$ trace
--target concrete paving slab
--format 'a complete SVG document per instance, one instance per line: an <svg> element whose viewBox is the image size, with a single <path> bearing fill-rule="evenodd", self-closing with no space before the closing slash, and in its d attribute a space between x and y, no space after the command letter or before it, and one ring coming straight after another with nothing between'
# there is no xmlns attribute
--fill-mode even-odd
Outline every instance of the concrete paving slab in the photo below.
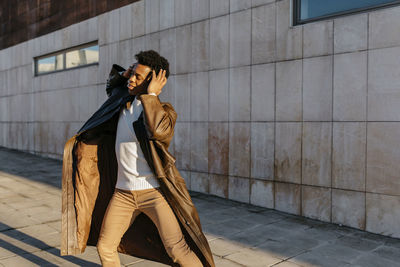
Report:
<svg viewBox="0 0 400 267"><path fill-rule="evenodd" d="M222 223L218 224L207 224L203 226L203 231L205 231L209 233L214 234L214 236L220 237L223 236L228 237L233 235L242 231L243 230L238 227L232 226L227 226L226 224Z"/></svg>
<svg viewBox="0 0 400 267"><path fill-rule="evenodd" d="M30 243L30 240L24 239L26 240L20 240L13 237L7 235L2 232L1 234L0 232L0 239L2 243L2 249L6 250L11 253L11 254L16 255L16 253L30 253L38 251L43 249L41 247L36 245L37 244ZM5 257L0 257L0 259L3 258L7 258Z"/></svg>
<svg viewBox="0 0 400 267"><path fill-rule="evenodd" d="M386 259L391 260L396 262L400 262L400 249L395 247L391 247L384 245L379 247L376 250L372 251L372 253Z"/></svg>
<svg viewBox="0 0 400 267"><path fill-rule="evenodd" d="M286 244L295 247L303 248L304 249L311 250L311 249L322 245L326 243L326 241L312 238L307 236L302 233L297 233L296 231L296 233L285 236L279 239L277 239L283 243L281 244Z"/></svg>
<svg viewBox="0 0 400 267"><path fill-rule="evenodd" d="M222 224L225 226L230 227L237 228L243 231L243 230L247 230L255 227L259 224L255 223L252 223L248 221L246 221L240 218L235 218L223 222Z"/></svg>
<svg viewBox="0 0 400 267"><path fill-rule="evenodd" d="M49 222L45 224L51 227L59 232L61 232L61 222L60 220L56 220L58 221L50 222Z"/></svg>
<svg viewBox="0 0 400 267"><path fill-rule="evenodd" d="M8 205L1 203L0 206L0 213L7 213L15 211L16 210Z"/></svg>
<svg viewBox="0 0 400 267"><path fill-rule="evenodd" d="M275 267L298 267L302 266L289 261L284 261L279 263L275 265L273 266Z"/></svg>
<svg viewBox="0 0 400 267"><path fill-rule="evenodd" d="M191 191L191 196L200 216L204 232L212 250L217 267L254 266L294 267L305 266L360 266L365 267L374 266L399 266L400 258L400 240L393 238L377 235L350 228L313 220L239 202ZM0 147L0 220L0 266L102 266L95 246L88 246L83 254L72 256L60 256L61 198L61 161L50 159ZM121 254L121 266L144 267L168 266L154 262Z"/></svg>
<svg viewBox="0 0 400 267"><path fill-rule="evenodd" d="M126 266L139 263L145 260L139 258L124 254L120 254L120 259L121 265L126 265ZM96 250L96 255L98 255Z"/></svg>
<svg viewBox="0 0 400 267"><path fill-rule="evenodd" d="M284 240L267 240L267 241L255 247L263 250L266 255L269 255L274 258L278 258L284 260L286 260L296 256L306 251L306 249L297 247L289 243Z"/></svg>
<svg viewBox="0 0 400 267"><path fill-rule="evenodd" d="M346 246L357 250L364 251L370 251L375 249L380 246L381 246L381 243L379 242L372 241L368 240L364 240L356 237L350 236L345 236L338 238L334 243L342 246Z"/></svg>
<svg viewBox="0 0 400 267"><path fill-rule="evenodd" d="M266 224L275 223L286 218L284 215L274 212L261 212L259 213L250 213L249 215L241 217L241 219L249 223L253 223L252 224L256 223L266 225Z"/></svg>
<svg viewBox="0 0 400 267"><path fill-rule="evenodd" d="M14 256L16 256L16 254L2 247L0 247L0 259L4 258L8 258ZM4 242L0 242L1 245L3 246L7 245Z"/></svg>
<svg viewBox="0 0 400 267"><path fill-rule="evenodd" d="M255 267L259 267L270 266L278 263L282 261L281 259L276 258L269 256L271 255L266 254L261 250L245 248L246 249L244 249L240 251L226 256L225 258L234 262L247 266Z"/></svg>
<svg viewBox="0 0 400 267"><path fill-rule="evenodd" d="M289 260L295 263L301 265L305 265L309 264L317 266L325 266L329 267L347 266L353 260L359 257L363 253L348 247L331 244L327 244L320 247L318 247L310 251L307 251Z"/></svg>
<svg viewBox="0 0 400 267"><path fill-rule="evenodd" d="M206 237L206 238L209 242L216 239L220 238L219 236L215 235L209 233L204 231L204 233Z"/></svg>
<svg viewBox="0 0 400 267"><path fill-rule="evenodd" d="M213 261L215 261L215 265L219 267L241 267L244 265L238 264L236 263L230 260L229 260L222 258L217 258Z"/></svg>
<svg viewBox="0 0 400 267"><path fill-rule="evenodd" d="M268 240L277 240L282 239L289 236L293 234L291 230L278 227L274 224L270 224L268 225L258 225L255 227L244 231L231 238L233 240L244 243L248 245L253 245L255 246L264 242ZM254 236L256 238L251 238ZM245 241L248 240L248 243Z"/></svg>
<svg viewBox="0 0 400 267"><path fill-rule="evenodd" d="M38 223L43 223L52 222L61 218L61 213L59 208L56 209L51 212L47 213L45 212L33 214L30 217Z"/></svg>
<svg viewBox="0 0 400 267"><path fill-rule="evenodd" d="M220 257L224 257L231 254L238 252L242 250L247 247L243 244L238 242L233 242L227 239L222 238L218 238L209 242L211 250L212 250L213 254Z"/></svg>
<svg viewBox="0 0 400 267"><path fill-rule="evenodd" d="M37 222L30 217L29 216L25 216L16 212L10 212L6 213L2 213L1 216L1 224L7 225L9 227L14 228L18 228L25 227L31 225L37 224Z"/></svg>
<svg viewBox="0 0 400 267"><path fill-rule="evenodd" d="M376 267L380 266L385 267L400 267L400 263L398 262L393 261L374 255L369 254L365 254L360 257L354 261L352 262L352 266L359 267Z"/></svg>
<svg viewBox="0 0 400 267"><path fill-rule="evenodd" d="M317 239L321 241L327 241L339 238L343 236L342 234L332 231L327 231L319 228L311 227L312 228L308 228L303 231L298 231L299 234L303 234L310 238Z"/></svg>

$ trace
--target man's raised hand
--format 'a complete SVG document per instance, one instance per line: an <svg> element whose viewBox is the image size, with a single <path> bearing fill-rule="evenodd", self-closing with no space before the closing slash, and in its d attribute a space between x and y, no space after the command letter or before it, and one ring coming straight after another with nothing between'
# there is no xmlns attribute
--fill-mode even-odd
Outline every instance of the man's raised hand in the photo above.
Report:
<svg viewBox="0 0 400 267"><path fill-rule="evenodd" d="M152 78L147 90L148 93L154 93L158 96L162 91L162 89L166 83L167 82L167 78L165 77L166 73L166 70L160 69L160 70L157 76L154 69L153 71L152 69Z"/></svg>

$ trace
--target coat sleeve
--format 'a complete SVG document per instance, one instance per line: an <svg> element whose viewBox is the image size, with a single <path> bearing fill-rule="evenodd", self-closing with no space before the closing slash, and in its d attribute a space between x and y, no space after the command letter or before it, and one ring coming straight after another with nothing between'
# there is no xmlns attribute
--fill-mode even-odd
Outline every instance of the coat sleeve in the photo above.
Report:
<svg viewBox="0 0 400 267"><path fill-rule="evenodd" d="M158 96L146 94L142 94L140 98L143 108L144 121L146 129L149 139L156 140L160 141L164 143L168 146L173 136L174 132L174 128L177 118L177 114L174 109L170 103L161 103Z"/></svg>
<svg viewBox="0 0 400 267"><path fill-rule="evenodd" d="M115 64L113 64L106 83L106 92L108 97L110 97L112 94L113 89L119 86L121 86L129 79L124 77L120 74L121 71L125 71L125 69L119 65Z"/></svg>

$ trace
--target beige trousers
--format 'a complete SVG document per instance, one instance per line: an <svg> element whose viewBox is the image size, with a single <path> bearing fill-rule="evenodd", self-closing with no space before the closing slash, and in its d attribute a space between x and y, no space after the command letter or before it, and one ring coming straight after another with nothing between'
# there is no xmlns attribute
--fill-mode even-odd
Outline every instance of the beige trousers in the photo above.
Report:
<svg viewBox="0 0 400 267"><path fill-rule="evenodd" d="M186 243L178 222L163 193L160 188L153 188L133 191L116 188L105 213L97 245L97 249L103 267L114 266L120 267L120 261L117 249L122 237L133 222L137 215L143 212L153 221L157 228L166 251L173 261L183 267L201 267L202 263Z"/></svg>

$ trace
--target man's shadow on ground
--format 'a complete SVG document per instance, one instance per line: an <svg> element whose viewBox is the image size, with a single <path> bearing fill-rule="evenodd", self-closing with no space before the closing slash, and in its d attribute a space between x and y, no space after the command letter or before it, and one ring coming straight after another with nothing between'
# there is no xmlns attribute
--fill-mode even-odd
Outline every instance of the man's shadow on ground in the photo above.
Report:
<svg viewBox="0 0 400 267"><path fill-rule="evenodd" d="M100 266L100 265L89 261L78 258L74 256L60 256L60 252L59 248L51 246L40 240L15 229L5 224L0 222L0 228L5 230L1 231L1 233L17 240L24 243L34 247L38 249L37 251L43 250L44 251L55 256L68 261L79 266ZM31 262L40 266L59 266L45 259L33 254L35 252L30 252L0 238L0 247L13 253Z"/></svg>

